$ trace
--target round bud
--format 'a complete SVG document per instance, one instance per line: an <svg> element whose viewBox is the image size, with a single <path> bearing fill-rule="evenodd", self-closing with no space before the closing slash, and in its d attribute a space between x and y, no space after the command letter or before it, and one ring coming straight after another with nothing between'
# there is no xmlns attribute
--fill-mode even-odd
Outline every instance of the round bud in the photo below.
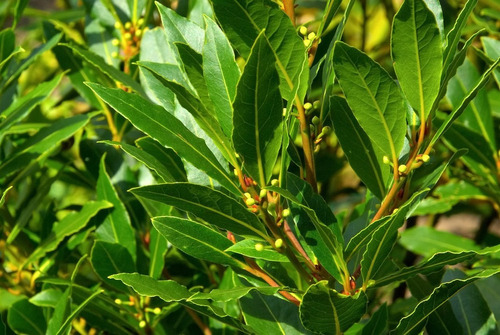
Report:
<svg viewBox="0 0 500 335"><path fill-rule="evenodd" d="M401 165L398 167L398 171L401 173L402 173L406 172L407 168L406 165Z"/></svg>
<svg viewBox="0 0 500 335"><path fill-rule="evenodd" d="M259 197L262 198L266 197L267 193L268 192L264 189L262 189L261 191L260 189Z"/></svg>
<svg viewBox="0 0 500 335"><path fill-rule="evenodd" d="M145 19L141 18L137 21L137 25L140 26L142 26L144 24L144 20Z"/></svg>
<svg viewBox="0 0 500 335"><path fill-rule="evenodd" d="M299 29L300 34L304 35L304 36L306 35L308 31L306 27L305 26L301 26Z"/></svg>
<svg viewBox="0 0 500 335"><path fill-rule="evenodd" d="M304 104L304 109L307 110L311 109L313 106L311 103L308 102Z"/></svg>
<svg viewBox="0 0 500 335"><path fill-rule="evenodd" d="M245 200L246 205L249 206L253 206L256 202L253 198L249 198Z"/></svg>
<svg viewBox="0 0 500 335"><path fill-rule="evenodd" d="M258 243L256 244L255 245L255 250L260 252L260 250L261 252L264 248L263 244L259 243Z"/></svg>
<svg viewBox="0 0 500 335"><path fill-rule="evenodd" d="M278 186L279 184L279 183L278 179L272 179L271 181L271 185L274 186Z"/></svg>
<svg viewBox="0 0 500 335"><path fill-rule="evenodd" d="M282 217L284 217L284 218L289 216L290 215L290 211L287 207L287 209L284 209L282 212Z"/></svg>
<svg viewBox="0 0 500 335"><path fill-rule="evenodd" d="M126 22L124 26L126 30L130 30L131 26L132 28L132 23L130 22Z"/></svg>
<svg viewBox="0 0 500 335"><path fill-rule="evenodd" d="M122 300L120 299L115 299L114 301L117 305L121 305L122 304Z"/></svg>
<svg viewBox="0 0 500 335"><path fill-rule="evenodd" d="M121 22L118 22L118 21L114 23L115 30L116 29L120 29L121 27Z"/></svg>
<svg viewBox="0 0 500 335"><path fill-rule="evenodd" d="M115 38L115 39L112 40L112 44L113 46L117 46L121 43L120 42L119 40Z"/></svg>
<svg viewBox="0 0 500 335"><path fill-rule="evenodd" d="M390 160L387 156L383 156L383 163L387 165L391 164L390 163Z"/></svg>
<svg viewBox="0 0 500 335"><path fill-rule="evenodd" d="M310 33L309 33L307 37L308 37L309 40L314 40L316 36L317 35L313 32L312 32Z"/></svg>
<svg viewBox="0 0 500 335"><path fill-rule="evenodd" d="M135 36L138 37L140 37L142 35L143 31L139 29L138 28L135 32Z"/></svg>
<svg viewBox="0 0 500 335"><path fill-rule="evenodd" d="M146 321L145 320L141 320L139 323L139 327L141 328L145 328L146 326Z"/></svg>
<svg viewBox="0 0 500 335"><path fill-rule="evenodd" d="M126 40L130 40L132 37L132 35L128 32L124 34L124 36Z"/></svg>
<svg viewBox="0 0 500 335"><path fill-rule="evenodd" d="M243 194L245 195L244 196L248 199L252 198L251 194L247 192Z"/></svg>
<svg viewBox="0 0 500 335"><path fill-rule="evenodd" d="M159 315L161 313L161 309L159 307L155 307L157 308L154 308L153 313L157 315Z"/></svg>
<svg viewBox="0 0 500 335"><path fill-rule="evenodd" d="M327 134L331 133L331 127L329 126L324 126L322 129L322 133L326 135L329 135Z"/></svg>
<svg viewBox="0 0 500 335"><path fill-rule="evenodd" d="M424 163L428 162L430 160L430 156L426 154L423 154L421 158Z"/></svg>
<svg viewBox="0 0 500 335"><path fill-rule="evenodd" d="M114 58L119 58L119 53L115 51L113 52L112 52L111 56Z"/></svg>
<svg viewBox="0 0 500 335"><path fill-rule="evenodd" d="M313 102L313 106L315 109L319 109L321 105L321 102L318 100L317 100Z"/></svg>
<svg viewBox="0 0 500 335"><path fill-rule="evenodd" d="M277 239L275 242L275 247L279 249L280 248L283 246L283 240L281 239Z"/></svg>
<svg viewBox="0 0 500 335"><path fill-rule="evenodd" d="M312 118L312 123L317 126L320 122L320 121L319 117L315 116Z"/></svg>
<svg viewBox="0 0 500 335"><path fill-rule="evenodd" d="M393 214L395 214L398 210L398 208L395 208L392 213Z"/></svg>
<svg viewBox="0 0 500 335"><path fill-rule="evenodd" d="M235 168L233 171L233 172L235 176L238 176L238 172Z"/></svg>
<svg viewBox="0 0 500 335"><path fill-rule="evenodd" d="M287 108L283 108L283 114L281 115L286 116L287 110Z"/></svg>
<svg viewBox="0 0 500 335"><path fill-rule="evenodd" d="M310 46L311 41L307 39L304 39L303 41L304 45L306 48Z"/></svg>

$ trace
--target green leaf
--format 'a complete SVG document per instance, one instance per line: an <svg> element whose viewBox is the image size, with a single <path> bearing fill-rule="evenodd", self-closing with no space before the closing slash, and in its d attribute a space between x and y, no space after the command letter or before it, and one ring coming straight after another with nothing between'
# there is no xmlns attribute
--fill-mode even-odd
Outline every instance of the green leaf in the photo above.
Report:
<svg viewBox="0 0 500 335"><path fill-rule="evenodd" d="M231 241L221 234L200 223L176 217L157 217L152 219L153 224L160 234L168 241L176 247L189 255L202 260L233 266L240 267L243 265L224 250L228 248L232 245Z"/></svg>
<svg viewBox="0 0 500 335"><path fill-rule="evenodd" d="M36 335L37 334L44 335L47 325L43 313L43 309L35 306L28 301L28 299L24 299L18 301L11 306L8 311L7 320L9 327L19 333L30 334Z"/></svg>
<svg viewBox="0 0 500 335"><path fill-rule="evenodd" d="M232 198L220 192L204 186L187 183L165 183L167 184L145 186L129 190L136 196L146 198L167 204L175 207L180 210L186 211L191 213L211 224L230 231L236 234L252 238L265 239L269 240L265 232L265 227L254 214L250 213L247 208Z"/></svg>
<svg viewBox="0 0 500 335"><path fill-rule="evenodd" d="M88 40L89 50L98 55L101 55L106 62L106 63L118 68L120 61L120 59L113 57L112 54L114 52L119 52L119 46L112 45L112 40L114 37L111 32L102 25L98 19L95 19L86 24L85 29L85 34Z"/></svg>
<svg viewBox="0 0 500 335"><path fill-rule="evenodd" d="M429 190L427 189L415 194L386 221L377 228L373 233L370 240L367 245L361 263L361 271L364 287L368 286L370 280L376 277L377 272L387 260L387 258L396 242L398 235L398 230L404 223L410 211L419 201L425 197Z"/></svg>
<svg viewBox="0 0 500 335"><path fill-rule="evenodd" d="M311 333L304 328L299 319L299 312L297 306L275 296L266 296L257 291L254 291L239 300L244 320L253 330L253 334L286 335L310 335Z"/></svg>
<svg viewBox="0 0 500 335"><path fill-rule="evenodd" d="M468 18L477 4L478 0L468 0L459 15L453 27L449 32L447 36L447 43L443 53L443 73L446 74L449 70L452 62L457 51L457 47L460 41L463 29L467 23Z"/></svg>
<svg viewBox="0 0 500 335"><path fill-rule="evenodd" d="M435 18L437 26L439 30L439 35L441 39L441 42L443 46L444 47L446 43L446 34L444 26L443 10L439 1L440 0L424 0L425 3L428 8L433 14Z"/></svg>
<svg viewBox="0 0 500 335"><path fill-rule="evenodd" d="M203 61L203 73L207 86L209 95L214 105L217 118L226 136L231 137L233 130L232 120L233 118L233 109L232 104L235 98L237 84L240 77L240 71L234 57L234 53L225 35L213 20L206 16L204 18L206 27L205 40L202 51Z"/></svg>
<svg viewBox="0 0 500 335"><path fill-rule="evenodd" d="M405 102L401 92L397 85L385 70L368 56L360 51L342 42L336 42L333 59L335 72L349 105L352 109L357 120L373 144L379 147L384 154L396 161L402 149L406 130L406 111Z"/></svg>
<svg viewBox="0 0 500 335"><path fill-rule="evenodd" d="M419 334L425 324L425 321L429 315L435 311L461 290L468 285L479 279L487 278L500 272L500 269L492 269L483 271L475 275L465 279L458 279L442 284L433 291L431 295L419 303L411 313L400 321L397 327L392 333L396 335L408 335Z"/></svg>
<svg viewBox="0 0 500 335"><path fill-rule="evenodd" d="M96 188L97 200L104 200L110 202L113 206L103 223L96 229L96 238L107 242L111 242L123 245L128 251L134 261L136 258L136 245L135 236L128 213L124 205L118 196L112 184L109 176L106 171L105 161L106 155L103 155L101 159L99 170L99 175Z"/></svg>
<svg viewBox="0 0 500 335"><path fill-rule="evenodd" d="M117 243L112 243L104 241L96 240L92 248L90 260L93 268L102 281L120 291L128 292L127 287L115 280L109 279L109 276L124 272L132 272L136 271L135 263L131 255L125 246Z"/></svg>
<svg viewBox="0 0 500 335"><path fill-rule="evenodd" d="M153 156L160 161L160 163L164 166L163 171L164 175L167 171L172 176L171 181L186 181L186 173L184 169L182 161L178 155L172 149L164 147L157 141L149 137L144 137L136 140L136 145L151 156Z"/></svg>
<svg viewBox="0 0 500 335"><path fill-rule="evenodd" d="M46 335L53 335L57 334L62 325L71 312L71 287L68 287L65 291L60 297L60 299L55 306L54 312L48 323Z"/></svg>
<svg viewBox="0 0 500 335"><path fill-rule="evenodd" d="M453 110L435 133L429 145L433 146L442 135L445 131L446 132L453 122L463 113L470 103L475 97L482 87L484 87L488 81L490 75L496 67L500 62L500 57L482 74L481 78L477 84L473 88L464 98L458 107Z"/></svg>
<svg viewBox="0 0 500 335"><path fill-rule="evenodd" d="M226 249L225 251L238 254L255 259L260 259L269 261L274 262L288 262L289 260L285 255L278 252L270 246L264 245L264 250L256 250L255 245L260 242L253 241L248 239L240 241Z"/></svg>
<svg viewBox="0 0 500 335"><path fill-rule="evenodd" d="M131 77L125 73L115 68L111 65L107 64L103 58L96 54L88 50L86 50L76 45L72 45L64 43L59 44L72 50L78 56L90 64L98 70L108 76L111 80L119 82L127 87L128 87L141 94L145 94L140 84Z"/></svg>
<svg viewBox="0 0 500 335"><path fill-rule="evenodd" d="M275 66L274 58L270 57L272 51L264 35L260 34L256 41L238 84L237 92L233 107L234 108L233 123L234 128L232 140L235 148L242 158L245 169L251 177L263 186L269 182L281 146L282 128L282 103L278 87L279 79Z"/></svg>
<svg viewBox="0 0 500 335"><path fill-rule="evenodd" d="M183 286L172 280L156 280L148 276L136 273L121 273L110 276L110 279L119 280L141 295L150 297L157 296L167 302L179 301L187 299L192 295L185 286Z"/></svg>
<svg viewBox="0 0 500 335"><path fill-rule="evenodd" d="M1 69L2 63L4 63L11 55L14 52L15 48L15 35L13 29L9 28L5 29L0 31L0 45L2 46L0 49L0 71Z"/></svg>
<svg viewBox="0 0 500 335"><path fill-rule="evenodd" d="M255 41L263 29L268 40L276 60L280 78L280 90L284 99L291 103L297 93L301 101L306 93L309 72L307 71L308 63L304 45L287 15L279 8L277 4L270 1L260 0L213 0L212 3L216 16L228 38L244 59L248 58Z"/></svg>
<svg viewBox="0 0 500 335"><path fill-rule="evenodd" d="M500 290L499 292L500 284L500 276L496 275L483 280L481 280L475 283L480 291L482 296L487 303L490 309L494 313L496 320L500 319Z"/></svg>
<svg viewBox="0 0 500 335"><path fill-rule="evenodd" d="M302 322L306 328L316 333L340 335L355 323L359 321L366 311L367 303L367 298L364 292L361 291L354 296L344 295L328 287L327 281L321 281L309 287L303 297L300 307L300 317Z"/></svg>
<svg viewBox="0 0 500 335"><path fill-rule="evenodd" d="M476 334L480 333L487 334L498 334L497 324L494 316L475 284L464 287L458 294L457 294L450 299L450 303L457 320L465 331L466 334ZM458 269L448 269L443 276L443 282L448 282L457 279L465 279L467 276L463 272Z"/></svg>
<svg viewBox="0 0 500 335"><path fill-rule="evenodd" d="M112 204L106 201L90 201L85 204L79 212L73 212L67 215L61 220L55 223L49 236L44 240L41 243L31 254L24 263L22 267L28 264L35 262L49 252L55 250L62 241L67 237L83 229L91 218L97 214L102 209L110 208Z"/></svg>
<svg viewBox="0 0 500 335"><path fill-rule="evenodd" d="M156 140L163 145L171 148L182 157L193 164L208 175L216 180L223 186L235 194L242 194L238 186L233 179L224 169L217 160L214 155L202 140L193 134L177 119L163 109L136 95L126 93L122 90L118 89L108 89L96 84L88 84L98 95L132 123L137 128Z"/></svg>
<svg viewBox="0 0 500 335"><path fill-rule="evenodd" d="M7 193L14 187L12 186L7 187L2 193L1 191L2 196L0 198L0 208L5 202Z"/></svg>
<svg viewBox="0 0 500 335"><path fill-rule="evenodd" d="M329 107L333 112L330 113L335 133L350 164L353 169L370 191L379 199L383 199L386 192L386 182L390 177L390 170L388 166L383 163L383 153L377 146L373 146L369 138L354 116L345 99L337 96L331 96L329 102Z"/></svg>
<svg viewBox="0 0 500 335"><path fill-rule="evenodd" d="M251 291L257 291L262 294L267 295L274 295L281 289L278 287L263 286L265 287L234 287L227 289L214 289L207 293L203 292L197 292L187 299L187 301L204 300L208 299L219 302L228 302L233 300L237 300L243 297L248 295Z"/></svg>
<svg viewBox="0 0 500 335"><path fill-rule="evenodd" d="M417 265L403 268L389 275L379 279L376 281L373 287L379 287L403 281L413 277L419 274L424 275L432 273L441 270L447 265L452 265L467 261L477 255L476 251L450 252L446 251L433 254L431 258L418 264Z"/></svg>
<svg viewBox="0 0 500 335"><path fill-rule="evenodd" d="M194 23L179 15L171 9L157 2L156 2L161 18L166 35L169 41L185 43L198 53L201 55L204 41L204 30Z"/></svg>
<svg viewBox="0 0 500 335"><path fill-rule="evenodd" d="M498 59L500 56L500 41L493 39L494 38L483 36L485 37L481 37L481 41L484 47L485 54L491 59ZM500 70L497 69L494 73L494 77L496 81L499 88L500 88Z"/></svg>
<svg viewBox="0 0 500 335"><path fill-rule="evenodd" d="M485 90L481 89L470 103L461 116L457 120L463 123L466 127L482 136L487 142L493 152L496 152L494 125L491 110ZM458 68L456 76L450 80L446 96L452 105L454 109L458 108L466 95L473 89L475 85L480 79L480 75L472 63L467 58L463 65Z"/></svg>
<svg viewBox="0 0 500 335"><path fill-rule="evenodd" d="M392 56L394 67L402 89L417 114L427 117L430 113L435 99L439 91L442 67L442 42L434 14L427 6L425 2L420 0L405 0L399 11L394 18L391 45Z"/></svg>
<svg viewBox="0 0 500 335"><path fill-rule="evenodd" d="M167 240L160 234L157 229L152 229L148 232L150 233L149 254L150 252L149 276L155 279L159 279L161 277L165 264L165 256L169 248Z"/></svg>
<svg viewBox="0 0 500 335"><path fill-rule="evenodd" d="M61 81L63 74L60 74L50 81L39 84L34 89L24 96L18 99L6 109L2 111L0 115L5 117L0 124L0 141L1 141L6 132L16 123L24 118L39 104L46 99L51 94Z"/></svg>
<svg viewBox="0 0 500 335"><path fill-rule="evenodd" d="M403 231L399 243L409 250L417 254L429 257L436 253L449 251L456 252L475 250L479 250L478 246L472 240L443 231L439 231L431 227L422 226L420 227L416 227Z"/></svg>
<svg viewBox="0 0 500 335"><path fill-rule="evenodd" d="M383 303L379 308L371 317L362 330L361 335L379 335L386 334L388 329L388 312L387 303Z"/></svg>
<svg viewBox="0 0 500 335"><path fill-rule="evenodd" d="M104 292L104 290L98 290L91 295L86 299L78 306L75 309L66 319L59 329L57 333L57 335L61 335L65 333L69 327L71 323L83 310L88 304L100 294Z"/></svg>

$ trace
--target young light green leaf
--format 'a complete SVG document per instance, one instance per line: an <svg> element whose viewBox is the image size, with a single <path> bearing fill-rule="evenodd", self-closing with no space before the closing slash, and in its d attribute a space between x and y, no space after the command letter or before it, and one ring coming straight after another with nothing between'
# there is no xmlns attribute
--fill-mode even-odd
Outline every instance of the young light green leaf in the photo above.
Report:
<svg viewBox="0 0 500 335"><path fill-rule="evenodd" d="M237 84L240 77L240 71L234 57L234 53L225 35L213 20L206 16L204 17L206 26L205 39L202 52L203 60L203 73L208 89L208 93L214 105L217 118L226 136L231 137L233 129L232 121L233 117L233 110L232 103L235 97Z"/></svg>
<svg viewBox="0 0 500 335"><path fill-rule="evenodd" d="M59 244L63 241L65 237L69 236L79 231L85 227L90 219L97 214L100 210L112 207L112 204L106 201L90 201L85 204L79 212L73 212L67 215L60 221L55 223L49 236L44 240L41 243L24 262L22 267L38 260L47 253L56 249Z"/></svg>
<svg viewBox="0 0 500 335"><path fill-rule="evenodd" d="M214 155L202 140L190 132L179 120L159 106L154 105L148 101L136 95L130 94L118 89L111 89L103 87L97 84L88 84L98 95L132 123L137 128L150 136L163 145L172 148L182 157L193 164L216 180L223 186L235 194L242 194L238 186L233 179L224 169L217 160Z"/></svg>
<svg viewBox="0 0 500 335"><path fill-rule="evenodd" d="M367 298L363 290L353 296L345 295L341 294L329 287L325 280L309 286L303 297L300 307L300 317L302 322L306 328L314 332L329 335L340 335L355 323L359 321L366 311L367 303Z"/></svg>
<svg viewBox="0 0 500 335"><path fill-rule="evenodd" d="M439 30L439 33L443 47L445 47L446 41L446 32L444 26L443 10L439 1L440 0L424 0L425 3L429 10L433 13L436 20L436 23Z"/></svg>
<svg viewBox="0 0 500 335"><path fill-rule="evenodd" d="M344 98L336 96L331 96L329 102L329 108L334 111L330 113L335 133L350 164L353 169L367 187L377 198L382 199L386 192L386 182L390 177L390 170L388 166L383 163L383 153L378 146L373 146L369 138L359 124Z"/></svg>
<svg viewBox="0 0 500 335"><path fill-rule="evenodd" d="M96 188L97 196L97 200L104 200L113 204L113 208L107 216L103 223L96 229L96 237L102 241L111 242L123 245L128 251L134 261L136 257L136 245L135 236L128 213L124 205L118 196L111 182L111 180L106 170L105 161L106 155L103 155L99 166L99 175Z"/></svg>
<svg viewBox="0 0 500 335"><path fill-rule="evenodd" d="M238 254L256 259L261 259L273 262L287 262L290 260L283 254L278 252L270 246L263 245L265 246L262 250L256 250L256 244L260 243L262 242L253 241L249 239L245 239L240 241L226 249L225 251Z"/></svg>
<svg viewBox="0 0 500 335"><path fill-rule="evenodd" d="M165 6L158 2L156 2L162 21L164 29L169 41L185 43L198 53L201 54L204 40L204 30L194 23L176 13L175 11Z"/></svg>
<svg viewBox="0 0 500 335"><path fill-rule="evenodd" d="M458 236L448 232L443 231L439 231L431 227L423 226L410 228L402 233L399 243L407 249L417 254L429 257L436 253L449 251L454 252L471 251L478 251L479 247L475 244L473 240Z"/></svg>
<svg viewBox="0 0 500 335"><path fill-rule="evenodd" d="M335 73L357 120L373 144L379 147L384 154L396 161L403 147L406 128L406 109L404 99L400 90L394 81L385 70L368 56L360 51L342 42L337 42L335 45L333 58Z"/></svg>
<svg viewBox="0 0 500 335"><path fill-rule="evenodd" d="M481 78L473 88L464 98L458 108L454 109L453 111L441 125L434 135L429 145L433 146L442 135L445 131L446 132L453 122L463 113L470 103L475 97L482 87L484 87L488 81L490 75L498 65L500 62L500 58L498 58L483 74Z"/></svg>
<svg viewBox="0 0 500 335"><path fill-rule="evenodd" d="M135 272L136 270L135 263L131 255L125 246L117 243L113 243L97 240L96 240L92 248L90 259L93 269L101 279L103 281L107 284L121 291L128 292L127 287L117 281L107 278L111 275L126 272Z"/></svg>
<svg viewBox="0 0 500 335"><path fill-rule="evenodd" d="M252 238L265 239L269 240L265 231L265 228L256 215L248 211L247 208L232 198L220 192L205 186L187 183L168 183L164 184L145 186L131 189L130 191L136 196L146 198L167 204L175 207L180 210L186 211L191 213L211 224L230 231L236 234Z"/></svg>
<svg viewBox="0 0 500 335"><path fill-rule="evenodd" d="M230 41L244 58L248 58L253 44L263 29L276 59L280 77L280 90L284 99L291 102L297 93L301 101L304 97L307 87L309 71L303 70L308 68L307 56L302 39L298 36L292 23L285 13L279 8L277 4L270 1L258 0L212 0L213 8L218 20Z"/></svg>
<svg viewBox="0 0 500 335"><path fill-rule="evenodd" d="M433 291L431 295L419 303L411 313L400 321L397 327L393 332L394 335L415 335L420 333L425 324L427 317L448 301L463 288L477 280L490 277L500 272L500 269L492 269L488 270L485 270L475 275L465 279L458 279L442 284Z"/></svg>
<svg viewBox="0 0 500 335"><path fill-rule="evenodd" d="M262 294L267 295L274 295L281 289L278 287L263 286L265 287L234 287L227 289L214 289L207 293L203 292L198 292L192 295L187 301L204 300L208 299L219 302L228 302L232 300L236 300L241 298L247 295L252 291L257 291Z"/></svg>
<svg viewBox="0 0 500 335"><path fill-rule="evenodd" d="M399 11L394 18L391 45L392 57L395 69L401 88L418 115L426 118L430 113L435 99L439 91L442 66L442 42L434 14L427 6L425 2L420 0L405 0Z"/></svg>
<svg viewBox="0 0 500 335"><path fill-rule="evenodd" d="M243 166L250 176L262 186L266 185L269 181L281 147L282 127L282 102L278 87L279 79L271 49L263 33L261 33L255 43L239 82L234 103L233 126L234 128L232 138L235 149L243 159Z"/></svg>
<svg viewBox="0 0 500 335"><path fill-rule="evenodd" d="M500 56L500 41L490 37L485 36L480 38L483 45L485 53L490 59L498 59ZM497 69L494 73L494 77L496 81L499 88L500 88L500 70Z"/></svg>
<svg viewBox="0 0 500 335"><path fill-rule="evenodd" d="M234 258L224 250L232 245L231 241L221 234L200 223L176 217L166 217L155 217L152 220L154 226L162 236L173 245L187 254L196 258L208 261L231 266L241 267L242 263Z"/></svg>
<svg viewBox="0 0 500 335"><path fill-rule="evenodd" d="M86 24L85 29L85 34L88 39L89 50L98 55L101 55L106 62L106 63L115 67L119 67L120 59L112 56L113 52L119 52L119 47L112 44L112 39L114 38L111 32L102 25L98 19L94 19Z"/></svg>
<svg viewBox="0 0 500 335"><path fill-rule="evenodd" d="M419 202L428 193L429 189L426 189L415 194L394 214L376 230L373 233L370 240L367 245L361 263L361 271L364 287L368 286L370 280L376 277L377 272L388 257L397 239L398 234L398 230L403 224L411 208Z"/></svg>

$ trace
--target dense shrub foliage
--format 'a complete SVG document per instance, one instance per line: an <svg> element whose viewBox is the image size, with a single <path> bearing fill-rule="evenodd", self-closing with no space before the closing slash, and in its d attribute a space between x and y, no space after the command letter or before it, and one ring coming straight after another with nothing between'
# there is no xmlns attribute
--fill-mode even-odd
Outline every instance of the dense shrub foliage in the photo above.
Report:
<svg viewBox="0 0 500 335"><path fill-rule="evenodd" d="M406 0L402 1L306 0L162 0L82 0L51 1L5 0L0 7L0 334L267 334L498 334L500 274L500 157L500 75L500 4L487 0Z"/></svg>

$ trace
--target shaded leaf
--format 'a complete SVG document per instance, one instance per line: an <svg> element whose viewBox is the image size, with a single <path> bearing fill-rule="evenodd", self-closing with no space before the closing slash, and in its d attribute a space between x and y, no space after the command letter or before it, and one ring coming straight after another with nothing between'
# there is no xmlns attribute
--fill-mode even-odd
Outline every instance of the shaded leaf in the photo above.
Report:
<svg viewBox="0 0 500 335"><path fill-rule="evenodd" d="M36 334L44 335L47 325L43 313L43 309L32 304L25 298L14 303L9 309L7 316L7 323L10 328L20 333L37 335Z"/></svg>

